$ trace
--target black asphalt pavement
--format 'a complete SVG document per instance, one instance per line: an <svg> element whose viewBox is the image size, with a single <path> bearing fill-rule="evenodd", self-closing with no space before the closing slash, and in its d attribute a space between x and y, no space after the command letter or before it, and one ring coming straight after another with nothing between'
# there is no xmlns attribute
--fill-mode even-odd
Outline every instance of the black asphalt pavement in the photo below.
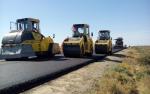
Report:
<svg viewBox="0 0 150 94"><path fill-rule="evenodd" d="M16 89L11 87L13 87L22 84L27 83L40 78L43 77L53 75L60 72L74 67L79 65L93 62L99 60L103 59L106 56L102 55L94 55L93 57L89 58L66 58L62 55L58 55L53 58L49 59L31 59L27 60L13 61L0 61L5 63L0 64L0 94L2 93L6 93L9 89ZM119 51L115 49L114 51ZM11 92L12 94L12 91Z"/></svg>

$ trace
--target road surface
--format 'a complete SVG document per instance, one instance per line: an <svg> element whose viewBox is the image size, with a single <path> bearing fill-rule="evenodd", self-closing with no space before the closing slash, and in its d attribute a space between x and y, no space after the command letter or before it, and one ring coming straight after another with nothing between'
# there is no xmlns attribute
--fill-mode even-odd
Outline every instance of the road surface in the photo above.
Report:
<svg viewBox="0 0 150 94"><path fill-rule="evenodd" d="M95 84L104 76L107 71L108 73L110 69L116 66L122 62L126 56L129 50L127 49L124 50L113 54L113 55L105 57L104 59L97 62L91 63L86 66L83 67L79 69L68 73L69 74L62 75L62 76L57 78L53 80L50 80L40 85L34 87L30 89L25 91L26 92L22 92L19 94L90 94L88 93L93 94L95 93L91 93L92 91L97 89Z"/></svg>
<svg viewBox="0 0 150 94"><path fill-rule="evenodd" d="M23 61L0 61L1 62L3 62L0 65L0 94L3 93L9 92L10 93L14 93L11 91L18 92L22 92L19 90L21 90L25 89L21 87L28 87L28 84L33 83L39 81L39 79L42 79L50 76L64 71L80 65L85 64L91 63L104 58L106 56L104 55L94 55L93 57L89 58L66 58L61 55L59 55L49 60L41 59L39 60L35 59L31 59L26 61L22 60ZM117 51L119 50L115 50L113 51Z"/></svg>

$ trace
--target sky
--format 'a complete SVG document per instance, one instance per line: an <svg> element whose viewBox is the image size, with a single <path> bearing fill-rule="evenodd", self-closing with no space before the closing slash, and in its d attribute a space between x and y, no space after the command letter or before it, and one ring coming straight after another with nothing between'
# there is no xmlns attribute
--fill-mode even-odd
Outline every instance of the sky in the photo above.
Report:
<svg viewBox="0 0 150 94"><path fill-rule="evenodd" d="M114 39L118 37L123 37L124 39L124 43L127 45L150 45L150 0L0 0L0 42L4 35L10 31L10 21L14 21L14 23L16 19L22 18L26 18L28 17L40 19L40 28L42 33L46 36L51 36L54 34L56 35L54 41L59 43L61 44L65 38L69 36L70 38L72 35L72 24L84 23L90 25L90 32L94 32L93 40L95 41L97 39L99 30L110 30L111 32L112 39Z"/></svg>

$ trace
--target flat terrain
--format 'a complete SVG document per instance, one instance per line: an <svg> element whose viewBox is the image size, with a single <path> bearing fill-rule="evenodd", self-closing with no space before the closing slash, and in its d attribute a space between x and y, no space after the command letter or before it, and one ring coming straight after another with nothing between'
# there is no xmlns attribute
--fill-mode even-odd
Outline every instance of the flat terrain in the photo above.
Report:
<svg viewBox="0 0 150 94"><path fill-rule="evenodd" d="M101 60L97 62L92 63L84 67L72 72L62 76L56 79L50 81L38 86L31 89L27 91L20 93L23 94L82 94L86 92L86 91L91 89L92 87L92 83L96 80L102 77L103 73L108 69L113 66L115 66L120 63L121 63L128 51L128 49L126 49L122 51L116 53L111 56L107 56L104 60Z"/></svg>
<svg viewBox="0 0 150 94"><path fill-rule="evenodd" d="M150 94L150 46L136 46L128 48L127 54L126 55L121 54L115 55L117 56L124 57L123 61L114 65L106 70L100 78L96 78L91 84L91 87L84 92L76 94ZM119 62L117 61L113 60L116 62Z"/></svg>

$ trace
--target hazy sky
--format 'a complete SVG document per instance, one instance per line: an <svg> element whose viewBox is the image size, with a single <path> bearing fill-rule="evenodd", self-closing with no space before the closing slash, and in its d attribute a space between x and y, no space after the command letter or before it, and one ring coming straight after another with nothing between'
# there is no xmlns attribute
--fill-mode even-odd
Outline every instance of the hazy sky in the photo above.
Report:
<svg viewBox="0 0 150 94"><path fill-rule="evenodd" d="M90 25L90 31L94 33L94 41L97 37L98 31L102 29L106 29L111 30L111 34L113 39L117 38L118 37L123 37L126 44L129 45L150 45L150 0L0 0L0 41L5 33L9 32L9 27L10 21L14 21L19 18L31 17L40 19L41 23L40 24L41 32L46 36L52 36L52 34L55 34L56 36L54 40L57 42L62 43L63 40L68 36L72 36L72 32L71 30L72 24L77 23L86 23Z"/></svg>

